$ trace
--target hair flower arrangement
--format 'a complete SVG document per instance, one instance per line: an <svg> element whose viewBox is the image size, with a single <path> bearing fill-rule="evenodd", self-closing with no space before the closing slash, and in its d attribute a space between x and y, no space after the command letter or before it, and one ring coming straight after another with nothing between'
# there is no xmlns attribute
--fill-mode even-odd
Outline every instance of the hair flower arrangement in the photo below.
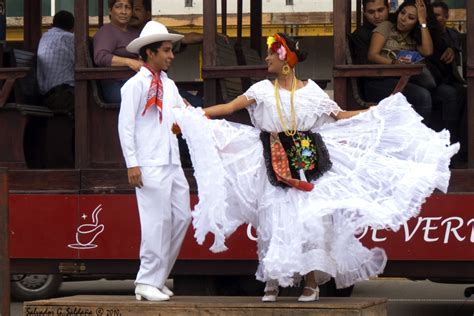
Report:
<svg viewBox="0 0 474 316"><path fill-rule="evenodd" d="M269 49L278 54L278 56L281 61L285 61L287 56L287 52L285 47L273 36L269 36L267 39L267 45Z"/></svg>
<svg viewBox="0 0 474 316"><path fill-rule="evenodd" d="M267 39L267 46L269 50L272 46L272 44L276 42L276 41L275 37L271 36L270 35Z"/></svg>

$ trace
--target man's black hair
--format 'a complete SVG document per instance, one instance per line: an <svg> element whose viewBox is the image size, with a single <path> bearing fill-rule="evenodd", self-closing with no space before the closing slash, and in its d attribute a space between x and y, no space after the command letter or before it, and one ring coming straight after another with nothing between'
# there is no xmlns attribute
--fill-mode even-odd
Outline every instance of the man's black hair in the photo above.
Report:
<svg viewBox="0 0 474 316"><path fill-rule="evenodd" d="M73 30L74 26L74 16L70 12L62 10L62 11L57 12L53 18L53 22L52 26L55 27L59 28L66 31L70 31Z"/></svg>
<svg viewBox="0 0 474 316"><path fill-rule="evenodd" d="M447 16L449 13L449 7L445 2L441 1L435 1L431 3L431 6L434 8L438 8L436 7L442 8L442 9Z"/></svg>
<svg viewBox="0 0 474 316"><path fill-rule="evenodd" d="M368 3L374 2L377 0L363 0L362 3L364 11ZM389 8L389 4L388 0L384 0L384 5L388 8Z"/></svg>
<svg viewBox="0 0 474 316"><path fill-rule="evenodd" d="M158 42L154 42L150 44L144 46L140 48L139 53L140 57L146 62L148 57L146 51L148 49L149 49L153 52L156 53L161 46L164 41L160 41Z"/></svg>

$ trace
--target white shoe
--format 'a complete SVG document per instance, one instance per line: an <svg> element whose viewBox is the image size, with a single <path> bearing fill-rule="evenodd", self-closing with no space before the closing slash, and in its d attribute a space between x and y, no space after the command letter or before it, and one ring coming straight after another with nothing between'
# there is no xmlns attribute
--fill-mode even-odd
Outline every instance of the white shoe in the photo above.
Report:
<svg viewBox="0 0 474 316"><path fill-rule="evenodd" d="M310 302L319 300L319 288L317 285L316 288L306 287L303 289L308 289L312 291L312 294L310 295L301 295L298 299L298 301L303 302Z"/></svg>
<svg viewBox="0 0 474 316"><path fill-rule="evenodd" d="M170 297L174 296L174 294L165 284L161 290L161 292L169 296Z"/></svg>
<svg viewBox="0 0 474 316"><path fill-rule="evenodd" d="M261 298L262 302L276 302L278 294L278 291L268 291L273 293L275 294L270 294L266 292L265 291L265 295Z"/></svg>
<svg viewBox="0 0 474 316"><path fill-rule="evenodd" d="M169 300L169 296L163 293L158 289L155 287L149 285L143 284L137 284L135 290L136 299L140 301L140 300L157 301L164 301Z"/></svg>

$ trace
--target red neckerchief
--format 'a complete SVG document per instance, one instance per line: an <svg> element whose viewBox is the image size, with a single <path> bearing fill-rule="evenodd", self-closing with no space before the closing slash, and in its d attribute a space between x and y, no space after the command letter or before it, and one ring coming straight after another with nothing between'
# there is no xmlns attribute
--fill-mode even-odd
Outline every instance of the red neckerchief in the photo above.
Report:
<svg viewBox="0 0 474 316"><path fill-rule="evenodd" d="M151 68L148 64L145 63L144 66L151 72L153 77L150 86L148 93L147 100L144 111L142 113L143 116L147 110L153 105L157 105L156 106L159 113L160 121L161 124L162 120L163 96L163 85L160 76L161 71L157 72Z"/></svg>

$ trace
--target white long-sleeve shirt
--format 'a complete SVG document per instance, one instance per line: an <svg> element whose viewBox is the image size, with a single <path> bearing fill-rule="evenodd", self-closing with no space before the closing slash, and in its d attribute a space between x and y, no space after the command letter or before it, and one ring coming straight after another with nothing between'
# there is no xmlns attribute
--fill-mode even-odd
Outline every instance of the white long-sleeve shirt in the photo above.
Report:
<svg viewBox="0 0 474 316"><path fill-rule="evenodd" d="M163 70L161 73L161 78L163 85L163 116L162 123L160 123L158 111L155 106L150 107L143 116L142 113L145 107L152 77L151 72L143 66L139 72L125 83L121 90L122 101L119 116L118 128L121 145L127 168L138 166L158 166L172 164L180 165L180 161L177 137L171 131L172 124L175 122L174 118L173 111L185 108L186 106L173 80L169 79L167 75Z"/></svg>

